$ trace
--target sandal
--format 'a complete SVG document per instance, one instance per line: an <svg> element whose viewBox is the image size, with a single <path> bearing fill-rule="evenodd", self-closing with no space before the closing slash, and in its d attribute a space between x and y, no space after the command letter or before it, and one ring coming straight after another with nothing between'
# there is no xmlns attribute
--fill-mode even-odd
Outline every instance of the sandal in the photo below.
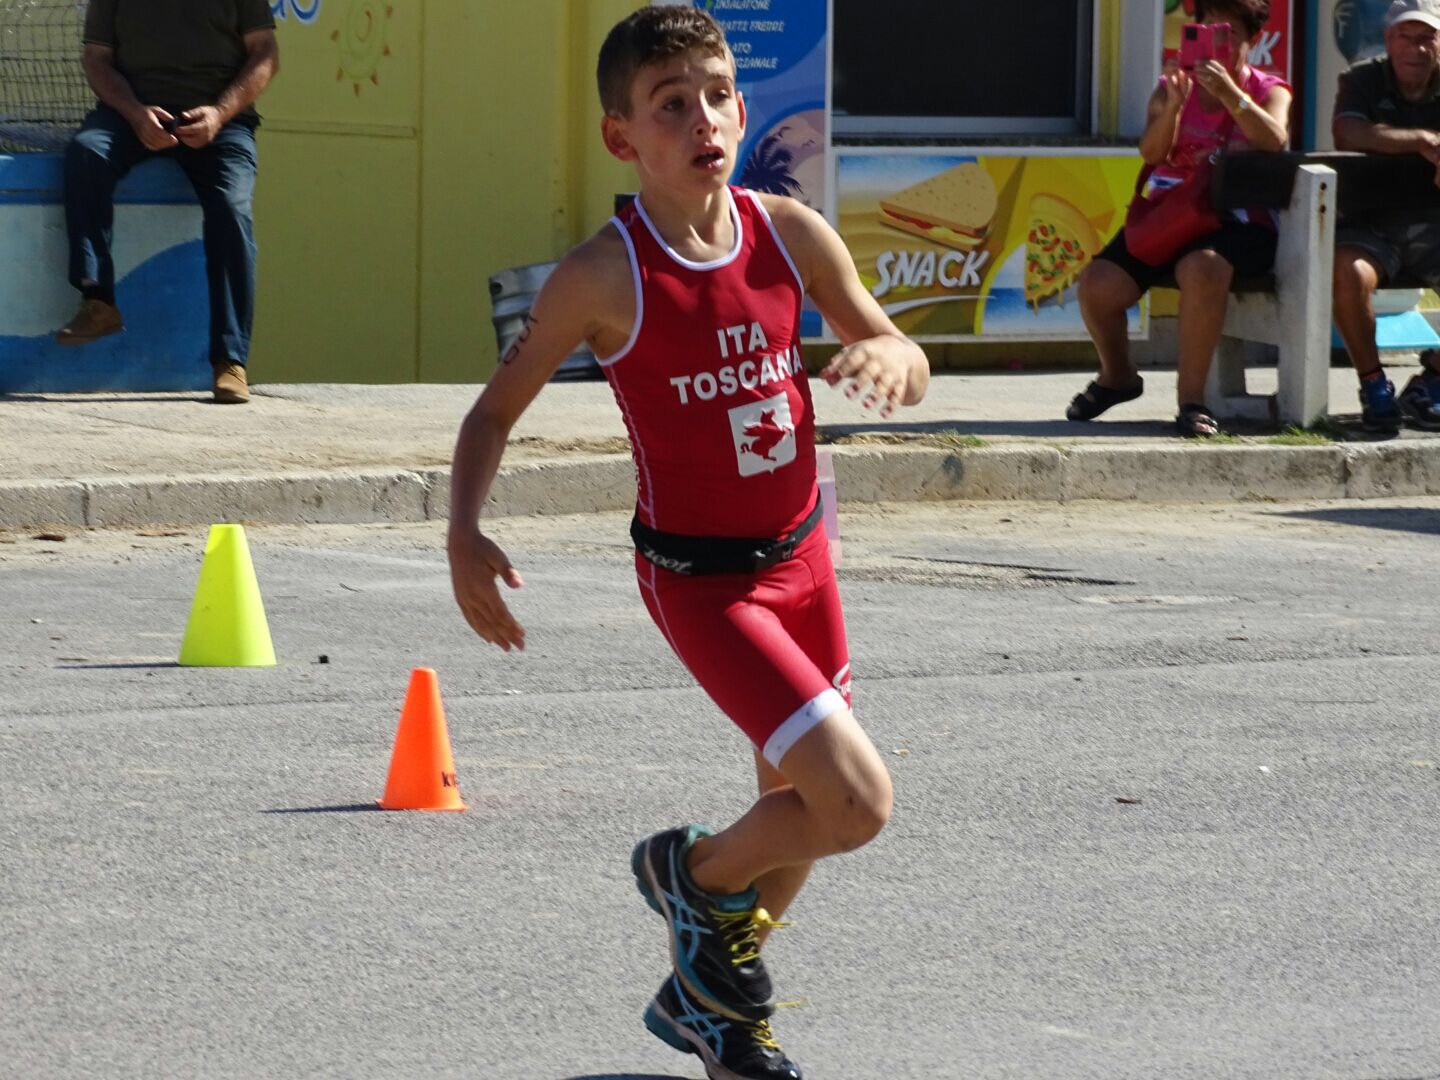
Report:
<svg viewBox="0 0 1440 1080"><path fill-rule="evenodd" d="M1118 390L1103 386L1096 380L1092 380L1083 392L1075 396L1066 411L1066 418L1071 421L1080 422L1093 420L1115 405L1134 400L1142 395L1144 387L1144 379L1137 376L1135 384L1128 389Z"/></svg>
<svg viewBox="0 0 1440 1080"><path fill-rule="evenodd" d="M1219 423L1203 404L1192 403L1182 405L1176 419L1176 424L1183 436L1194 438L1209 438L1221 434Z"/></svg>

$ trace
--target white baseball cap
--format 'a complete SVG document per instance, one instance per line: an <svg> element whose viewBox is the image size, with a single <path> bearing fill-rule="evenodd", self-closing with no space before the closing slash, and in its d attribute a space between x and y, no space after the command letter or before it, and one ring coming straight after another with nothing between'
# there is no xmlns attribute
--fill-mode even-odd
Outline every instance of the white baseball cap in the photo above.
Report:
<svg viewBox="0 0 1440 1080"><path fill-rule="evenodd" d="M1411 21L1421 22L1440 31L1440 0L1394 0L1388 10L1385 23L1387 29L1402 22Z"/></svg>

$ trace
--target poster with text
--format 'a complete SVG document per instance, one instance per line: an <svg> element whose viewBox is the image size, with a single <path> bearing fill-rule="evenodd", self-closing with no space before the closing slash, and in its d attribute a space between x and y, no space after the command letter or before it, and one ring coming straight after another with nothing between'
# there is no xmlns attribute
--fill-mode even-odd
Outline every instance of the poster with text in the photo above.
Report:
<svg viewBox="0 0 1440 1080"><path fill-rule="evenodd" d="M1079 155L1072 151L1003 156L960 150L837 150L835 203L838 229L857 266L863 283L903 332L922 341L962 340L977 337L1040 340L1083 340L1088 337L1075 296L1075 283L1081 272L1121 226L1141 163L1134 151ZM1129 333L1137 338L1147 332L1144 302L1128 312Z"/></svg>

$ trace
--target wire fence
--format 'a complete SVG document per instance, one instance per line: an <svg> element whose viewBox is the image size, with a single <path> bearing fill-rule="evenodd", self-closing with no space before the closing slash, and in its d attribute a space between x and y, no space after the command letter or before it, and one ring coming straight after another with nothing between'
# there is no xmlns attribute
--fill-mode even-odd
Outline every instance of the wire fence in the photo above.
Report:
<svg viewBox="0 0 1440 1080"><path fill-rule="evenodd" d="M82 36L87 0L0 0L0 153L59 151L94 103L94 96L88 85L81 66Z"/></svg>

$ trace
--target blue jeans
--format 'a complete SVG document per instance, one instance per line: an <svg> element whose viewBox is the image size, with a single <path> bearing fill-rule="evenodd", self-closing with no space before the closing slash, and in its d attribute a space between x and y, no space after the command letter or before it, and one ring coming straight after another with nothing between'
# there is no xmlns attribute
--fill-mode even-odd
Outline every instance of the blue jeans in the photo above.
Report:
<svg viewBox="0 0 1440 1080"><path fill-rule="evenodd" d="M88 114L67 146L64 165L66 217L70 251L69 282L77 288L92 283L105 293L113 296L114 272L111 250L114 217L113 196L116 183L137 164L154 155L168 156L179 163L195 190L203 212L203 236L210 307L210 360L247 362L254 314L256 245L254 240L252 203L257 164L254 129L243 122L228 122L209 145L196 149L182 145L159 152L146 149L120 114L101 104Z"/></svg>

